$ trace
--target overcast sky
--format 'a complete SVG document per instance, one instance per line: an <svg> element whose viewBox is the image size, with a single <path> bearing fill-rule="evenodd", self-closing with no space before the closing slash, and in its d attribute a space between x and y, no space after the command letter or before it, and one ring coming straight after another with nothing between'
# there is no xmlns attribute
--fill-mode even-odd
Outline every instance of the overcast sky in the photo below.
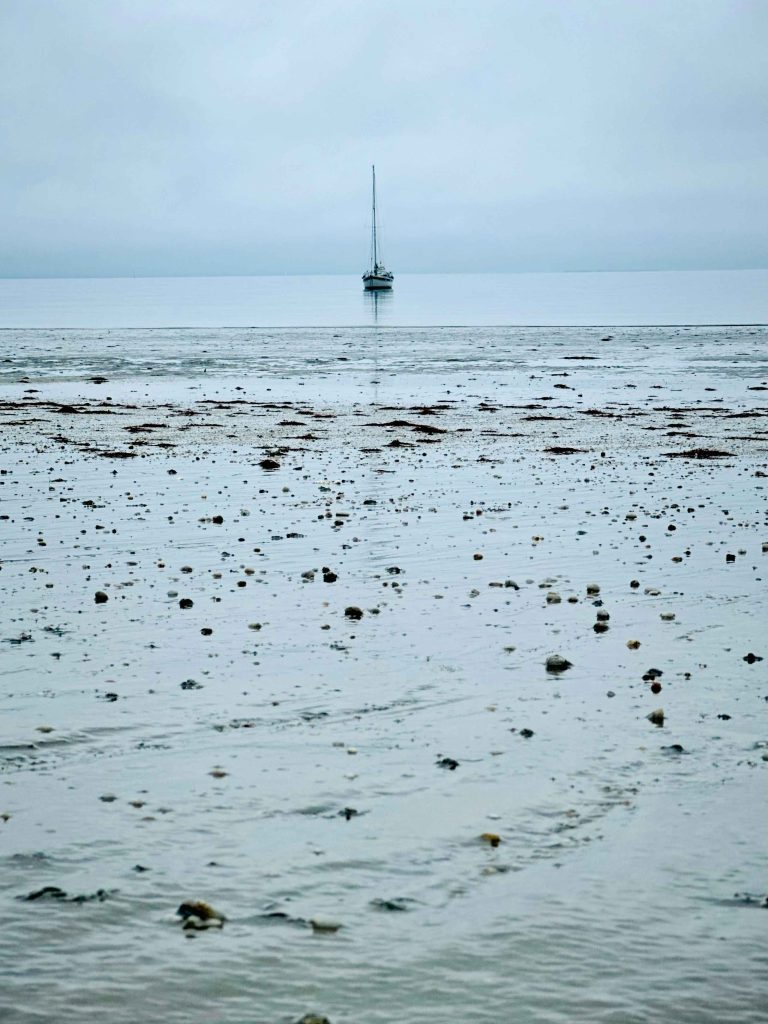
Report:
<svg viewBox="0 0 768 1024"><path fill-rule="evenodd" d="M368 255L370 163L376 164L387 262L397 272L768 267L768 0L339 0L0 0L0 276L40 276L363 272Z"/></svg>

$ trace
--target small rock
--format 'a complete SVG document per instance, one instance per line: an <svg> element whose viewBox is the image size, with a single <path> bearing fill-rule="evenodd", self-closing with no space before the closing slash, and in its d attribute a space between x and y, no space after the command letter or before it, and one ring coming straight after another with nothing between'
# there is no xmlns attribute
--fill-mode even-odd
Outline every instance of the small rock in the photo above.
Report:
<svg viewBox="0 0 768 1024"><path fill-rule="evenodd" d="M391 899L375 898L370 901L370 905L375 908L380 910L394 912L404 912L408 910L410 905L413 901L407 898L395 898Z"/></svg>
<svg viewBox="0 0 768 1024"><path fill-rule="evenodd" d="M534 731L529 728L524 728L519 731L519 735L524 738L530 738L534 735Z"/></svg>
<svg viewBox="0 0 768 1024"><path fill-rule="evenodd" d="M501 842L501 838L497 833L485 832L481 834L480 839L493 847L498 847Z"/></svg>
<svg viewBox="0 0 768 1024"><path fill-rule="evenodd" d="M66 899L66 892L57 886L46 886L38 890L31 892L24 897L20 897L27 901L34 901L40 899Z"/></svg>
<svg viewBox="0 0 768 1024"><path fill-rule="evenodd" d="M452 758L448 757L444 757L437 761L437 766L448 770L453 771L459 766L459 762Z"/></svg>
<svg viewBox="0 0 768 1024"><path fill-rule="evenodd" d="M87 902L105 902L116 890L106 890L100 889L93 893L73 896L68 896L66 892L56 886L46 886L41 889L30 893L27 896L17 897L26 901L33 901L41 899L54 899L70 903L83 904Z"/></svg>
<svg viewBox="0 0 768 1024"><path fill-rule="evenodd" d="M341 923L329 920L319 919L310 919L309 922L314 933L324 933L331 934L339 931L342 927Z"/></svg>
<svg viewBox="0 0 768 1024"><path fill-rule="evenodd" d="M353 606L348 606L345 610L344 615L348 618L352 620L358 620L362 619L363 615L363 611L359 607Z"/></svg>
<svg viewBox="0 0 768 1024"><path fill-rule="evenodd" d="M552 673L560 673L572 667L572 663L565 658L557 654L554 654L547 657L545 664L546 671Z"/></svg>
<svg viewBox="0 0 768 1024"><path fill-rule="evenodd" d="M259 465L262 469L270 471L276 470L280 468L280 463L273 459L269 458L265 458L259 462Z"/></svg>
<svg viewBox="0 0 768 1024"><path fill-rule="evenodd" d="M217 911L208 903L201 901L184 901L177 910L176 914L181 917L184 929L194 929L221 928L226 920L225 916Z"/></svg>
<svg viewBox="0 0 768 1024"><path fill-rule="evenodd" d="M664 710L660 708L653 711L646 716L649 721L657 727L661 727L664 725L665 717Z"/></svg>
<svg viewBox="0 0 768 1024"><path fill-rule="evenodd" d="M102 591L97 591L94 596L94 600L96 604L106 603L109 599L107 594Z"/></svg>

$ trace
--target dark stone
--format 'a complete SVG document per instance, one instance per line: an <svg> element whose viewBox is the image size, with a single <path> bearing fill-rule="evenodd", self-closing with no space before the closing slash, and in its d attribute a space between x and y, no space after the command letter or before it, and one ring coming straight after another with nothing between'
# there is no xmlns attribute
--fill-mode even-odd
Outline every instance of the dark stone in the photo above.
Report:
<svg viewBox="0 0 768 1024"><path fill-rule="evenodd" d="M437 761L437 766L446 769L453 771L459 766L459 762L452 758L448 757L444 757Z"/></svg>
<svg viewBox="0 0 768 1024"><path fill-rule="evenodd" d="M185 901L177 909L176 914L181 917L184 921L191 917L196 918L201 921L210 921L215 920L222 921L226 920L225 916L219 913L212 907L208 904L202 901Z"/></svg>
<svg viewBox="0 0 768 1024"><path fill-rule="evenodd" d="M188 609L192 607L194 603L192 599L188 598L183 598L179 600L179 607L182 609Z"/></svg>
<svg viewBox="0 0 768 1024"><path fill-rule="evenodd" d="M46 886L38 890L31 892L26 896L21 898L27 901L32 901L40 899L66 899L66 892L58 887L54 886Z"/></svg>
<svg viewBox="0 0 768 1024"><path fill-rule="evenodd" d="M414 902L407 898L395 898L391 899L375 898L370 901L370 905L376 909L384 911L395 912L406 912L409 908L409 904Z"/></svg>
<svg viewBox="0 0 768 1024"><path fill-rule="evenodd" d="M102 591L97 591L94 596L94 600L96 604L106 603L109 599L107 594Z"/></svg>
<svg viewBox="0 0 768 1024"><path fill-rule="evenodd" d="M99 902L103 902L109 898L115 890L109 891L101 889L91 894L85 894L69 897L66 892L56 886L47 886L18 898L27 901L35 901L41 899L56 899L64 902L80 904L94 901Z"/></svg>
<svg viewBox="0 0 768 1024"><path fill-rule="evenodd" d="M567 670L572 667L572 663L567 659L559 655L551 655L546 660L545 667L547 672L556 674Z"/></svg>
<svg viewBox="0 0 768 1024"><path fill-rule="evenodd" d="M362 619L363 615L363 611L359 607L353 606L348 606L345 610L344 615L348 618L352 620L358 620Z"/></svg>

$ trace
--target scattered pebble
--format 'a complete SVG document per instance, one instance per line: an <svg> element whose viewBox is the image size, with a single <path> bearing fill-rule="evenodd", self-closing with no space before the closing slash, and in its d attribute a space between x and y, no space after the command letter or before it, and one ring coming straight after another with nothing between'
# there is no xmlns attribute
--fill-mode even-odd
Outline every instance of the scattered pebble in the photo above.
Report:
<svg viewBox="0 0 768 1024"><path fill-rule="evenodd" d="M176 914L181 918L184 929L201 930L212 928L221 928L227 919L224 915L215 910L210 904L200 900L183 902L178 908Z"/></svg>
<svg viewBox="0 0 768 1024"><path fill-rule="evenodd" d="M560 673L572 668L572 663L561 655L554 654L547 657L545 664L546 671L550 673Z"/></svg>

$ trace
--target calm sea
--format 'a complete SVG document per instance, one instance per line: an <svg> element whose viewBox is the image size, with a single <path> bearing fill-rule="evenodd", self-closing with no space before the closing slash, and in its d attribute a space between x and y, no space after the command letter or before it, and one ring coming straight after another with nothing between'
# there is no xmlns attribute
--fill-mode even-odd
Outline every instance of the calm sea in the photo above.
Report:
<svg viewBox="0 0 768 1024"><path fill-rule="evenodd" d="M768 322L768 270L710 271L419 275L398 274L392 292L364 293L358 275L172 278L0 279L0 328L79 327L222 327L388 326L655 325L752 324Z"/></svg>

